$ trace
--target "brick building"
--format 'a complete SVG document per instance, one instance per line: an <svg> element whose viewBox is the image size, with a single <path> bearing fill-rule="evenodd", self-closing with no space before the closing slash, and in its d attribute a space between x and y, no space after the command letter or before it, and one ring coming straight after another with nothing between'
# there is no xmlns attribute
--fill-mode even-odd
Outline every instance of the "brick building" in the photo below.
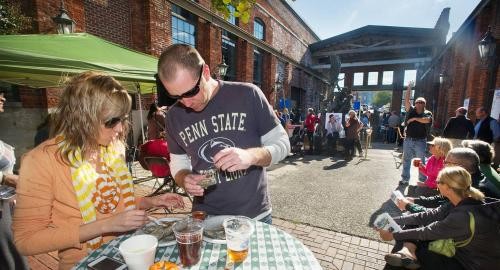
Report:
<svg viewBox="0 0 500 270"><path fill-rule="evenodd" d="M443 129L449 117L454 116L456 108L468 105L468 116L475 121L475 110L482 106L492 111L493 96L495 89L500 89L500 73L498 69L500 28L500 2L493 0L483 0L477 6L434 59L432 63L422 75L421 80L426 90L426 96L431 97L436 103L434 126L438 129ZM488 30L488 26L491 26L491 33L496 44L497 49L488 59L482 60L479 53L478 44ZM498 111L491 117L498 118Z"/></svg>
<svg viewBox="0 0 500 270"><path fill-rule="evenodd" d="M310 68L312 62L309 50L309 44L319 41L318 37L284 0L258 0L253 9L249 21L246 25L233 16L226 20L212 10L210 0L187 1L183 0L65 0L64 5L67 12L76 24L76 32L86 32L127 47L158 57L164 48L174 43L185 43L197 47L216 77L217 66L223 61L229 65L228 71L224 79L249 82L259 85L273 106L279 107L280 100L290 100L289 105L302 110L308 107L319 107L320 93L327 88L327 81L321 74ZM50 88L38 89L2 84L0 86L6 91L8 102L6 112L0 115L0 137L18 148L16 154L20 155L32 147L36 127L57 103L60 89ZM56 25L51 18L58 14L61 7L61 0L22 0L21 6L26 15L33 18L31 33L56 33ZM142 108L147 108L154 98L154 95L142 96ZM135 111L132 116L134 121L140 115ZM135 142L139 126L135 125ZM20 1L6 0L12 3Z"/></svg>

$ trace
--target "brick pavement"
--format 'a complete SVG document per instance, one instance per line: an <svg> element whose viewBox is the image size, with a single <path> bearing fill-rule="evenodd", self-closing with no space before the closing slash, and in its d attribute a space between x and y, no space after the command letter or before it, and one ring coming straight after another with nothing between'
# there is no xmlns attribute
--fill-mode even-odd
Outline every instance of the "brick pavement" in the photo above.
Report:
<svg viewBox="0 0 500 270"><path fill-rule="evenodd" d="M274 218L273 224L297 238L312 251L324 269L352 270L373 269L383 269L385 266L384 255L392 250L392 245L386 243L363 238L312 226L305 224Z"/></svg>

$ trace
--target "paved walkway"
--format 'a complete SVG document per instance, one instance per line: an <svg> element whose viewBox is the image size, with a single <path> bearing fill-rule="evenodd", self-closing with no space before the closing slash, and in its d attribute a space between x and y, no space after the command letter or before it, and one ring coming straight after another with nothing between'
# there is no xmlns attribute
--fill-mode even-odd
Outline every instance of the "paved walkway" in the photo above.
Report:
<svg viewBox="0 0 500 270"><path fill-rule="evenodd" d="M324 269L360 270L363 269L383 269L385 265L383 256L392 249L392 245L385 243L349 235L346 234L298 223L294 223L280 219L274 219L272 224L287 232L299 239L313 252Z"/></svg>

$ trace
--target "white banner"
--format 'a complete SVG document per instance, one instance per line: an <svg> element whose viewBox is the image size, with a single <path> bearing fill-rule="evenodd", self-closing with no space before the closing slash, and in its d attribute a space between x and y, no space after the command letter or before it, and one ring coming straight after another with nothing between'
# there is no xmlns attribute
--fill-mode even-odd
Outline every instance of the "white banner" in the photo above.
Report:
<svg viewBox="0 0 500 270"><path fill-rule="evenodd" d="M498 120L500 112L500 89L496 89L494 93L494 95L492 103L491 112L490 116Z"/></svg>

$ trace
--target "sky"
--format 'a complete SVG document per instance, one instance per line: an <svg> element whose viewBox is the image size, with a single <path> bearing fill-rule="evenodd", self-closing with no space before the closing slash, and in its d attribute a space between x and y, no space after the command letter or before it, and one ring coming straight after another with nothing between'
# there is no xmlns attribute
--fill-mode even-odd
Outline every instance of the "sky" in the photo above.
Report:
<svg viewBox="0 0 500 270"><path fill-rule="evenodd" d="M448 36L448 40L451 36L451 33L456 32L475 7L476 7L481 0L294 0L286 0L291 6L321 39L325 39L334 36L368 25L378 25L433 28L439 17L443 8L450 7L450 30Z"/></svg>

